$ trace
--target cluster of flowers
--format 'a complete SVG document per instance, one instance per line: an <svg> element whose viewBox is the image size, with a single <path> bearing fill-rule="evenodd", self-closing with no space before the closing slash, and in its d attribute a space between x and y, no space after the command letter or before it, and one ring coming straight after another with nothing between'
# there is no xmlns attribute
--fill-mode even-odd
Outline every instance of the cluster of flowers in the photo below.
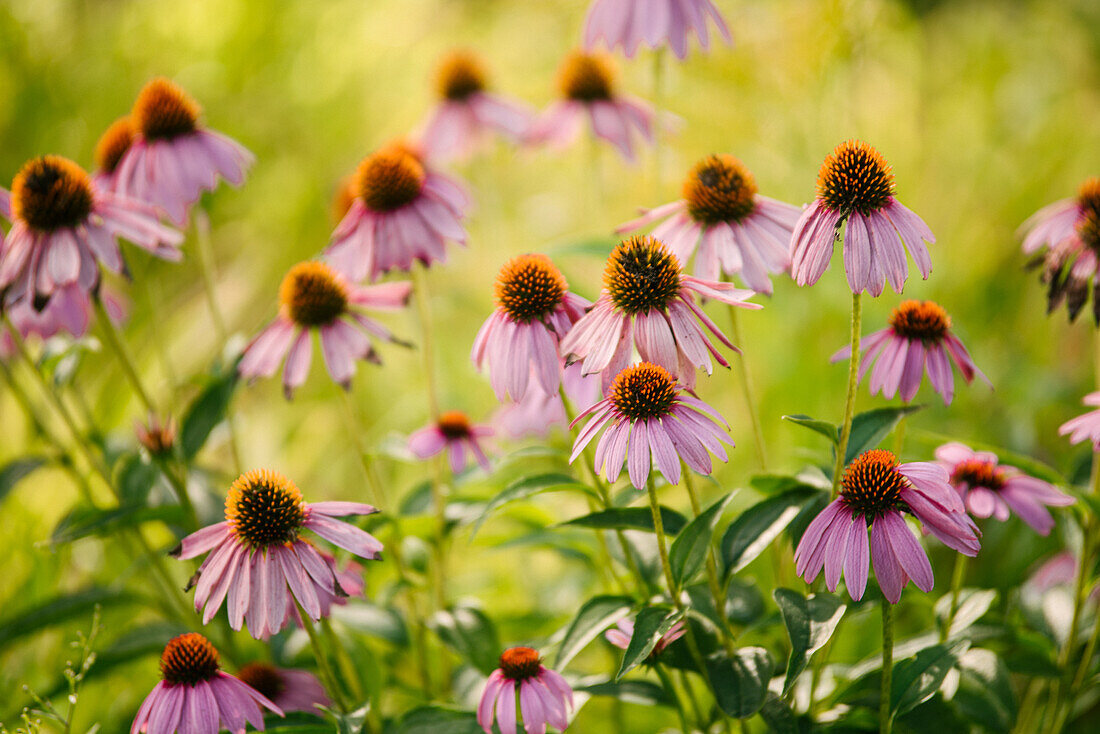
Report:
<svg viewBox="0 0 1100 734"><path fill-rule="evenodd" d="M894 197L894 173L876 149L858 140L837 145L818 171L816 199L804 210L762 195L748 167L730 155L709 155L689 171L679 200L649 210L617 231L653 230L623 239L607 258L601 291L594 303L570 291L563 274L545 254L523 254L503 264L495 283L496 308L478 332L470 355L504 405L498 421L510 435L540 434L553 425L579 426L570 462L580 459L595 438L594 473L613 483L625 468L632 486L646 489L654 467L671 485L681 482L682 465L707 476L731 444L722 415L695 395L696 371L730 365L716 344L738 349L699 305L709 299L735 308L760 309L747 299L772 292L771 276L788 273L799 285L812 285L825 274L837 239L842 237L844 269L853 294L901 293L909 273L907 251L925 279L931 271L929 226ZM613 67L593 49L601 42L632 56L640 46L667 47L683 59L691 34L708 48L708 22L729 42L729 30L709 0L595 0L585 25L584 50L568 56L560 72L561 99L539 117L519 103L489 92L481 61L466 51L449 57L440 68L441 102L412 138L383 146L365 157L344 188L339 222L319 258L291 267L279 289L279 314L249 343L237 369L247 378L271 377L281 366L288 399L308 376L316 331L331 379L348 388L359 360L379 361L374 340L403 343L366 311L403 308L412 293L409 281L375 282L390 272L445 261L447 243L465 243L470 197L460 182L436 169L438 163L468 156L493 132L518 143L566 144L587 117L593 133L633 159L636 133L652 140L655 115L649 105L615 91ZM159 257L177 260L192 206L222 178L239 186L253 158L241 145L201 125L197 103L172 81L156 78L141 91L130 115L112 124L97 146L94 174L57 155L30 160L0 196L0 214L14 223L0 245L0 281L5 315L22 335L84 334L101 288L101 270L124 272L121 237ZM968 556L978 553L980 532L972 517L1005 520L1012 511L1043 535L1054 527L1048 506L1067 506L1073 499L985 453L952 443L938 449L935 462L900 462L890 451L868 450L845 467L837 495L809 525L795 553L796 570L810 582L823 571L831 592L843 576L852 599L864 596L871 566L886 599L896 604L908 580L927 592L934 582L929 559L904 518L911 515L944 544ZM204 625L225 605L230 626L264 640L292 623L308 625L363 588L357 565L339 569L335 557L302 536L305 529L364 560L380 560L382 543L339 517L376 513L376 507L355 502L306 502L292 481L272 471L241 474L227 494L224 521L185 537L172 555L184 561L208 553L189 584ZM160 659L163 677L138 711L132 733L211 732L263 727L262 711L308 710L329 700L313 675L254 663L231 676L221 670L218 653L203 636L192 632L171 640ZM939 304L906 300L894 310L888 327L867 337L858 378L870 371L871 392L913 400L925 373L946 404L954 397L953 361L966 382L983 376L951 328L951 319ZM1100 182L1089 180L1076 200L1054 203L1026 224L1025 252L1042 250L1052 309L1064 300L1075 318L1100 267ZM528 733L567 728L574 698L568 683L529 647L506 649L484 689L477 715L482 728L514 734L520 713ZM493 431L448 411L409 438L409 450L424 459L448 450L452 472L464 471L467 453L490 468L481 440ZM1100 409L1065 424L1063 431L1100 449ZM624 618L606 637L619 648L628 646L633 624ZM686 632L678 624L654 647L654 656ZM749 289L740 289L722 277L739 277ZM1099 392L1085 402L1100 406Z"/></svg>

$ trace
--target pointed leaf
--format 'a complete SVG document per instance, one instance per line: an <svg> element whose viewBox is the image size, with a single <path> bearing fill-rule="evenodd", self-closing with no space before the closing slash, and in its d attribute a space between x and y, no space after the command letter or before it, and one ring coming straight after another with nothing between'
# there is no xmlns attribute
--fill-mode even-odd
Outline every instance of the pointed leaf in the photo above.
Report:
<svg viewBox="0 0 1100 734"><path fill-rule="evenodd" d="M104 608L132 604L141 600L138 596L129 592L105 587L91 587L74 593L61 595L44 600L0 620L0 650L12 641L54 625L63 623L77 617L90 616L94 608L98 605Z"/></svg>
<svg viewBox="0 0 1100 734"><path fill-rule="evenodd" d="M786 701L769 691L765 701L759 713L761 717L768 726L770 731L776 734L809 734L811 727L809 720L797 718Z"/></svg>
<svg viewBox="0 0 1100 734"><path fill-rule="evenodd" d="M694 576L704 564L715 527L723 511L732 498L734 493L729 493L691 520L676 537L670 548L669 559L673 576L679 586Z"/></svg>
<svg viewBox="0 0 1100 734"><path fill-rule="evenodd" d="M495 627L490 619L478 609L466 606L461 606L438 612L429 620L429 625L441 640L486 676L497 668L501 647Z"/></svg>
<svg viewBox="0 0 1100 734"><path fill-rule="evenodd" d="M796 415L783 415L782 419L804 427L816 432L828 438L834 445L838 442L839 432L838 427L834 424L826 421L814 419L805 415L798 414Z"/></svg>
<svg viewBox="0 0 1100 734"><path fill-rule="evenodd" d="M856 415L853 419L849 440L845 456L845 464L850 463L858 455L873 448L892 431L905 416L921 410L924 406L918 405L878 408Z"/></svg>
<svg viewBox="0 0 1100 734"><path fill-rule="evenodd" d="M634 632L629 643L616 676L616 681L639 664L647 659L662 635L668 632L676 622L682 618L683 614L677 610L667 605L646 606L639 612L634 621Z"/></svg>
<svg viewBox="0 0 1100 734"><path fill-rule="evenodd" d="M94 509L86 507L78 507L62 518L51 535L50 542L55 545L69 543L84 537L105 535L126 528L138 526L148 522L160 521L172 525L178 525L186 521L186 513L179 505L162 505L160 506L131 506L106 509Z"/></svg>
<svg viewBox="0 0 1100 734"><path fill-rule="evenodd" d="M955 637L980 619L990 609L997 599L997 591L992 589L983 589L965 588L959 590L958 606L955 613L951 628L948 632L948 638ZM941 627L946 624L952 601L952 594L949 592L936 601L934 608L937 619Z"/></svg>
<svg viewBox="0 0 1100 734"><path fill-rule="evenodd" d="M47 464L48 458L36 456L28 456L10 461L0 469L0 502L23 479L39 468Z"/></svg>
<svg viewBox="0 0 1100 734"><path fill-rule="evenodd" d="M474 523L471 532L471 537L476 534L482 525L492 513L501 507L511 502L531 497L541 493L554 491L573 490L591 494L592 490L579 482L570 475L556 472L524 477L512 482L488 502L481 514Z"/></svg>
<svg viewBox="0 0 1100 734"><path fill-rule="evenodd" d="M470 712L441 706L422 706L406 713L393 730L394 734L484 734L476 719L476 715Z"/></svg>
<svg viewBox="0 0 1100 734"><path fill-rule="evenodd" d="M784 697L806 666L811 656L828 641L846 610L844 603L835 595L823 593L804 597L800 593L784 588L777 588L772 595L778 605L791 641L791 652L787 667L783 690Z"/></svg>
<svg viewBox="0 0 1100 734"><path fill-rule="evenodd" d="M773 663L766 649L758 647L739 648L731 658L723 652L710 656L706 662L708 675L717 702L723 712L734 718L747 718L760 710L764 703L767 692L767 685L773 671Z"/></svg>
<svg viewBox="0 0 1100 734"><path fill-rule="evenodd" d="M777 537L798 514L803 505L820 493L816 490L802 488L788 491L764 500L745 511L728 528L721 542L721 553L727 577L745 567L753 560Z"/></svg>
<svg viewBox="0 0 1100 734"><path fill-rule="evenodd" d="M598 529L626 529L654 532L653 516L650 509L639 507L629 507L625 508L613 508L599 511L562 523L563 526L574 526ZM661 507L660 512L665 535L677 535L687 523L686 518L681 514L666 507Z"/></svg>
<svg viewBox="0 0 1100 734"><path fill-rule="evenodd" d="M238 383L238 374L235 368L211 379L188 408L181 421L179 444L184 457L189 460L195 457L206 442L214 428L226 418L234 391Z"/></svg>
<svg viewBox="0 0 1100 734"><path fill-rule="evenodd" d="M963 654L959 660L960 682L953 701L967 717L996 732L1010 732L1016 722L1017 706L1009 671L1005 663L993 652L983 649L972 649Z"/></svg>
<svg viewBox="0 0 1100 734"><path fill-rule="evenodd" d="M895 716L901 715L928 699L934 694L948 673L956 664L960 655L968 649L970 643L966 641L959 641L954 643L935 645L920 651L913 657L904 660L894 665L891 689L891 707Z"/></svg>
<svg viewBox="0 0 1100 734"><path fill-rule="evenodd" d="M603 595L594 597L583 605L569 626L559 646L554 665L554 669L561 670L590 642L610 626L628 614L632 606L632 600L628 597L622 596Z"/></svg>
<svg viewBox="0 0 1100 734"><path fill-rule="evenodd" d="M594 696L604 696L618 699L626 703L651 706L653 705L674 706L675 704L663 687L649 681L641 680L626 680L615 682L611 681L575 687L574 691L587 693Z"/></svg>

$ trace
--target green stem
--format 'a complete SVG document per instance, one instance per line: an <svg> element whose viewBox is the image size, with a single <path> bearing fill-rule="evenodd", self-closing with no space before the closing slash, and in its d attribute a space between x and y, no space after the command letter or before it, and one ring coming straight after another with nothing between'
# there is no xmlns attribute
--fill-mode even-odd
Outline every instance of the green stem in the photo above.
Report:
<svg viewBox="0 0 1100 734"><path fill-rule="evenodd" d="M680 672L680 682L690 705L696 721L702 726L705 721L703 711L692 687L690 679L682 669Z"/></svg>
<svg viewBox="0 0 1100 734"><path fill-rule="evenodd" d="M680 697L677 692L672 680L661 664L657 663L652 666L654 671L660 680L667 693L674 703L678 715L680 719L682 730L685 734L690 734L693 730L688 721L687 715Z"/></svg>
<svg viewBox="0 0 1100 734"><path fill-rule="evenodd" d="M940 643L945 642L948 638L959 607L960 592L965 576L968 557L958 552L955 560L950 591L951 599L948 614L940 636Z"/></svg>
<svg viewBox="0 0 1100 734"><path fill-rule="evenodd" d="M374 463L363 439L362 428L349 390L337 387L344 410L349 434L351 438L367 484L371 500L380 510L385 506L387 499L383 484L378 478L375 471Z"/></svg>
<svg viewBox="0 0 1100 734"><path fill-rule="evenodd" d="M319 674L323 684L330 695L340 713L346 714L350 710L345 697L343 689L333 671L329 662L323 646L309 615L295 597L295 603L297 607L303 628L307 633L318 667Z"/></svg>
<svg viewBox="0 0 1100 734"><path fill-rule="evenodd" d="M761 470L767 472L767 453L763 431L754 395L753 383L747 358L742 350L736 361L740 368L743 397L750 420L754 438L754 443L758 457ZM728 309L730 317L732 341L740 348L744 350L744 340L741 332L738 313L739 309L731 305Z"/></svg>
<svg viewBox="0 0 1100 734"><path fill-rule="evenodd" d="M726 613L725 595L718 575L713 543L708 543L706 560L705 564L709 587L713 600L718 618L722 621L721 629L727 650L732 654L733 633L729 628ZM692 508L694 517L698 517L701 513L701 505L696 490L693 476L689 467L682 461L682 472L683 480Z"/></svg>
<svg viewBox="0 0 1100 734"><path fill-rule="evenodd" d="M133 360L104 307L98 293L93 293L93 302L96 316L105 340L110 348L115 354L127 378L147 413L151 415L158 415L157 410L139 375Z"/></svg>
<svg viewBox="0 0 1100 734"><path fill-rule="evenodd" d="M358 674L347 650L341 642L328 617L321 617L320 624L322 634L336 652L337 663L344 680L348 687L347 691L353 698L355 702L363 702L363 693Z"/></svg>
<svg viewBox="0 0 1100 734"><path fill-rule="evenodd" d="M892 730L891 693L892 681L893 653L893 630L892 605L888 600L882 599L882 671L880 695L880 734L889 734Z"/></svg>
<svg viewBox="0 0 1100 734"><path fill-rule="evenodd" d="M652 593L653 589L648 580L641 572L633 553L622 529L615 529L615 534L628 569L637 583L637 593L643 599ZM604 509L612 508L610 490L598 475L593 467L593 461L588 446L580 458L584 470L596 492ZM567 419L568 423L572 425L576 415L562 384L559 384L559 392ZM602 535L598 533L601 545L606 546Z"/></svg>
<svg viewBox="0 0 1100 734"><path fill-rule="evenodd" d="M422 334L422 343L421 348L426 384L426 390L430 414L433 420L437 420L440 414L440 406L437 386L435 381L433 348L430 309L426 268L417 267L413 269L414 283L414 290Z"/></svg>
<svg viewBox="0 0 1100 734"><path fill-rule="evenodd" d="M199 529L199 518L189 494L185 478L181 478L175 471L166 457L162 456L154 456L154 462L172 487L191 524L191 530Z"/></svg>
<svg viewBox="0 0 1100 734"><path fill-rule="evenodd" d="M200 206L195 212L196 247L200 276L208 306L215 329L219 356L224 349L228 338L228 331L224 317L219 304L216 292L212 249L210 221L205 209ZM233 415L230 411L226 417L229 435L230 448L237 475L243 473L243 464Z"/></svg>
<svg viewBox="0 0 1100 734"><path fill-rule="evenodd" d="M838 492L841 479L845 465L846 454L851 431L858 378L858 372L860 356L861 322L862 310L861 293L854 293L852 299L850 350L848 381L844 418L838 445L832 484L832 491L834 495Z"/></svg>
<svg viewBox="0 0 1100 734"><path fill-rule="evenodd" d="M447 502L440 465L441 457L435 457L431 459L432 469L431 492L435 524L435 541L433 545L432 581L436 610L444 610L447 606L447 594L446 590L447 570L446 565L447 549L447 529L446 510Z"/></svg>

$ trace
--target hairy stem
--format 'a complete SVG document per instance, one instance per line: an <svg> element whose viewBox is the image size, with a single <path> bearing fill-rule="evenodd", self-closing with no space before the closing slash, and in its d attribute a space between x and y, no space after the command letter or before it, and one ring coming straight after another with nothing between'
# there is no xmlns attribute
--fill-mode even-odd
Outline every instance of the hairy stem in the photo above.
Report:
<svg viewBox="0 0 1100 734"><path fill-rule="evenodd" d="M893 653L893 628L892 605L888 600L882 599L882 673L880 695L880 709L879 713L880 725L880 734L889 734L892 730L891 693L892 681Z"/></svg>
<svg viewBox="0 0 1100 734"><path fill-rule="evenodd" d="M848 382L844 416L837 448L837 452L832 484L832 492L834 496L837 494L845 465L846 454L850 436L854 410L859 368L862 306L860 293L854 293L852 299L850 344L851 352L849 361Z"/></svg>
<svg viewBox="0 0 1100 734"><path fill-rule="evenodd" d="M766 446L761 422L754 395L753 383L750 369L747 358L743 351L736 359L741 375L741 384L744 402L748 413L753 433L755 446L761 470L766 472L768 464ZM744 340L741 332L738 313L739 309L731 305L728 309L730 317L732 341L740 348L744 349Z"/></svg>

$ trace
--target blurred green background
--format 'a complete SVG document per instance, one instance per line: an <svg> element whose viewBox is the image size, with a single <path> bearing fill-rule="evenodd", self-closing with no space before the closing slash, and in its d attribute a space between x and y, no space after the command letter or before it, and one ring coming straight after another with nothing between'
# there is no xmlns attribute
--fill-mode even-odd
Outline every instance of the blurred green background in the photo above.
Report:
<svg viewBox="0 0 1100 734"><path fill-rule="evenodd" d="M1100 172L1100 6L1093 0L908 0L716 0L736 36L736 48L718 47L667 67L662 105L683 119L681 130L663 142L659 167L648 152L636 167L581 143L562 155L502 148L457 169L477 197L468 249L452 248L450 262L429 272L436 365L444 405L487 420L497 404L467 357L474 335L492 307L492 279L506 257L533 250L555 254L574 291L595 298L612 228L637 210L677 198L682 177L695 160L711 152L733 152L755 173L761 192L799 205L812 199L818 165L835 144L851 136L871 141L895 168L898 198L922 216L937 235L931 279L909 278L904 297L937 299L952 315L957 332L997 389L960 385L950 408L925 386L918 399L929 407L911 420L905 458L929 460L934 443L921 439L921 429L1031 454L1068 474L1089 454L1057 437L1057 425L1080 412L1080 397L1093 389L1093 327L1087 314L1071 327L1062 312L1045 316L1045 294L1034 273L1025 272L1015 230L1028 215ZM494 88L541 106L554 98L556 63L578 40L586 2L579 0L131 0L3 0L0 4L0 180L8 182L30 156L58 152L89 167L96 139L153 75L170 75L203 103L205 123L243 142L259 159L244 187L209 196L219 298L238 346L275 315L278 283L289 266L322 250L332 229L331 199L338 183L374 147L412 129L434 104L433 65L452 46L471 47L486 57ZM825 455L819 439L779 418L794 412L839 421L846 369L827 360L847 339L849 298L838 255L824 279L810 290L781 279L764 309L743 316L745 354L755 376L772 470L794 470ZM479 600L509 643L536 640L560 627L598 583L592 567L539 544L514 546L517 538L585 510L544 497L489 522L472 543L459 531L450 582L453 597ZM316 355L311 378L292 403L284 401L277 379L241 388L232 406L246 465L277 468L295 479L308 500L363 498L362 477L339 400ZM78 495L61 471L46 471L21 484L0 505L0 621L56 593L141 573L96 538L52 547L49 533ZM126 246L135 283L123 286L134 305L126 336L161 404L177 413L196 391L189 377L205 372L218 353L190 241L182 264L159 263ZM386 345L383 368L361 365L352 389L369 445L389 448L428 419L420 354ZM42 633L0 643L0 718L10 723L24 701L21 684L48 690L73 652L66 644L91 614ZM105 731L121 730L157 676L155 652L102 673L81 702L77 728L102 720ZM125 445L141 412L109 354L86 357L76 379L100 425ZM723 488L745 487L758 466L735 374L720 370L699 391L728 417L738 449L715 476ZM990 531L974 577L1009 588L1044 551L1016 520ZM42 450L13 400L0 399L0 460ZM390 451L381 460L393 504L425 477L425 469ZM619 63L622 89L649 98L652 91L652 56ZM224 491L230 463L223 430L203 456L215 493ZM147 620L133 607L106 610L104 646ZM890 292L865 305L864 334L880 327L901 298ZM456 489L460 497L488 497L504 480L474 475ZM383 320L415 343L423 341L414 309ZM612 655L598 651L574 664L577 671L605 672ZM398 651L376 643L384 666L412 665ZM384 563L368 572L368 594L387 584ZM602 711L590 704L576 724L584 732ZM861 387L857 409L886 404ZM849 640L848 658L871 652L858 640ZM181 584L194 568L191 563L174 566ZM762 561L746 577L771 578ZM174 543L169 529L158 527L157 542ZM732 510L753 500L745 489Z"/></svg>

